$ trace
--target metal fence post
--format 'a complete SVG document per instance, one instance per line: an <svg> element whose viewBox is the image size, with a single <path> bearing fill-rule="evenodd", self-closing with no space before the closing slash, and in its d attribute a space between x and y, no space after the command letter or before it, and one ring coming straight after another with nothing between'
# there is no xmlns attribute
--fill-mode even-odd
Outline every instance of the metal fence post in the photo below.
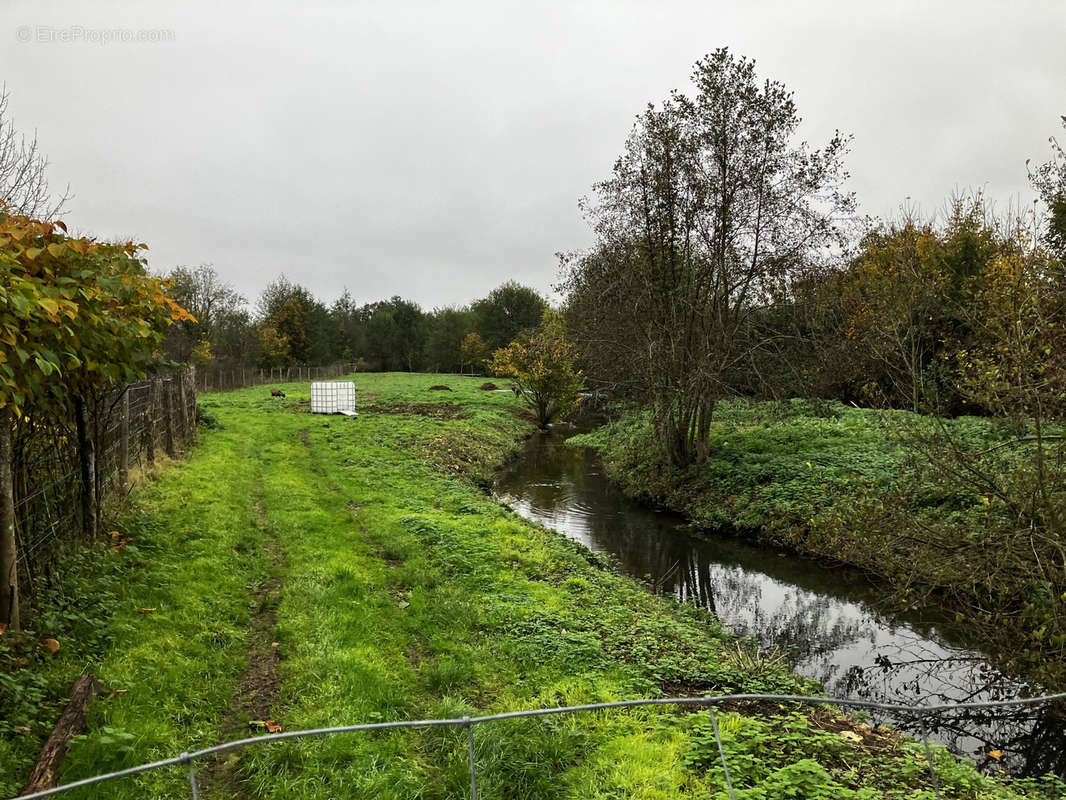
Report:
<svg viewBox="0 0 1066 800"><path fill-rule="evenodd" d="M195 761L187 752L182 754L181 759L188 761L188 776L190 787L192 800L199 800L198 785L195 770Z"/></svg>
<svg viewBox="0 0 1066 800"><path fill-rule="evenodd" d="M926 718L923 714L922 721L922 739L928 767L935 795L937 800L941 800L941 796L938 778L935 768L932 751L930 746L928 737L929 729L928 723Z"/></svg>
<svg viewBox="0 0 1066 800"><path fill-rule="evenodd" d="M477 800L476 764L475 757L473 735L473 729L470 718L468 715L463 717L462 723L466 730L467 738L468 760L468 764L470 776L471 792L471 800Z"/></svg>
<svg viewBox="0 0 1066 800"><path fill-rule="evenodd" d="M723 745L721 740L714 707L712 706L709 710L712 725L724 772L725 781L731 800L736 800L735 792L732 785Z"/></svg>

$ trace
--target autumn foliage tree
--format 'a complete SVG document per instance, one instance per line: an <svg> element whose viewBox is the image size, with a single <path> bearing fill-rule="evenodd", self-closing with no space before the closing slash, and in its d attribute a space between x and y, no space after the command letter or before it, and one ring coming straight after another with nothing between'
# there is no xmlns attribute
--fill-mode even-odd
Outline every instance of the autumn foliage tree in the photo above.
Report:
<svg viewBox="0 0 1066 800"><path fill-rule="evenodd" d="M260 368L269 369L281 366L289 362L290 356L289 338L279 331L272 323L265 322L258 325L259 364Z"/></svg>
<svg viewBox="0 0 1066 800"><path fill-rule="evenodd" d="M477 332L470 332L463 338L461 346L461 361L462 367L470 366L473 371L483 369L490 359L491 355L489 346Z"/></svg>
<svg viewBox="0 0 1066 800"><path fill-rule="evenodd" d="M522 333L508 346L497 350L493 355L492 368L496 375L511 378L521 396L534 412L539 426L544 429L550 423L565 416L573 406L583 385L583 375L577 367L578 354L575 347L566 340L563 319L559 313L549 309L544 312L540 326L533 330Z"/></svg>
<svg viewBox="0 0 1066 800"><path fill-rule="evenodd" d="M106 389L141 377L160 362L158 352L167 325L192 317L166 294L166 283L148 275L139 254L147 246L130 242L115 244L68 236L63 222L44 222L0 209L0 462L0 620L17 628L19 621L11 463L12 431L32 408L74 418L80 431L85 423L87 399Z"/></svg>

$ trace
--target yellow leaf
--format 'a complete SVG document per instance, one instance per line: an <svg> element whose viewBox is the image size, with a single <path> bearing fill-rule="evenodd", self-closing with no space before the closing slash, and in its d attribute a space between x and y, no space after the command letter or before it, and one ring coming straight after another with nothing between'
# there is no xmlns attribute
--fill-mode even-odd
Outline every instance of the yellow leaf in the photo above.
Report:
<svg viewBox="0 0 1066 800"><path fill-rule="evenodd" d="M989 757L993 759L998 761L1002 759L1005 754L1000 750L996 749L988 753Z"/></svg>

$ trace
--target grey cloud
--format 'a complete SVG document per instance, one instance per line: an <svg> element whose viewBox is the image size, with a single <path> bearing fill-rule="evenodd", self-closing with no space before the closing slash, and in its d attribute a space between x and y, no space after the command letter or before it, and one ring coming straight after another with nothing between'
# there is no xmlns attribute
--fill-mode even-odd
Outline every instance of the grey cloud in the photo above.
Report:
<svg viewBox="0 0 1066 800"><path fill-rule="evenodd" d="M280 271L329 300L347 285L361 301L401 294L428 306L467 301L511 277L546 291L555 279L554 251L585 247L591 238L576 209L577 199L610 169L636 112L685 84L693 61L721 44L758 59L760 72L794 88L808 138L817 143L838 128L856 134L849 167L865 213L888 215L907 197L932 210L956 187L981 186L999 202L1028 197L1024 161L1043 158L1066 105L1066 61L1061 46L1066 7L1060 2L1002 3L680 2L291 4L36 3L7 0L0 15L0 60L18 125L36 130L52 161L52 183L70 183L76 195L67 221L103 235L132 233L150 242L153 269L210 261L250 299ZM173 30L173 42L111 44L18 42L20 27Z"/></svg>

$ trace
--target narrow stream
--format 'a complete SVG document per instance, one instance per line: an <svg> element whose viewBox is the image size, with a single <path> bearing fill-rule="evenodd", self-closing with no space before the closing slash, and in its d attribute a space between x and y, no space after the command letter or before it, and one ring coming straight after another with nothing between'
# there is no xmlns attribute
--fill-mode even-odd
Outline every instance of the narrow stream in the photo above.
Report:
<svg viewBox="0 0 1066 800"><path fill-rule="evenodd" d="M606 477L594 449L565 446L566 430L532 436L517 460L497 479L495 493L522 516L553 528L595 551L613 555L626 573L647 581L656 591L712 610L736 633L753 637L762 649L779 648L797 673L816 679L834 696L913 704L1012 699L1037 690L996 670L946 613L901 613L888 607L877 590L859 571L822 564L733 537L695 534L679 516L650 509L625 497ZM1066 721L1062 712L1038 711L954 714L938 719L929 737L973 758L986 769L1021 775L1066 774ZM895 718L893 724L915 731L912 721ZM996 750L1006 754L998 761L987 755Z"/></svg>

